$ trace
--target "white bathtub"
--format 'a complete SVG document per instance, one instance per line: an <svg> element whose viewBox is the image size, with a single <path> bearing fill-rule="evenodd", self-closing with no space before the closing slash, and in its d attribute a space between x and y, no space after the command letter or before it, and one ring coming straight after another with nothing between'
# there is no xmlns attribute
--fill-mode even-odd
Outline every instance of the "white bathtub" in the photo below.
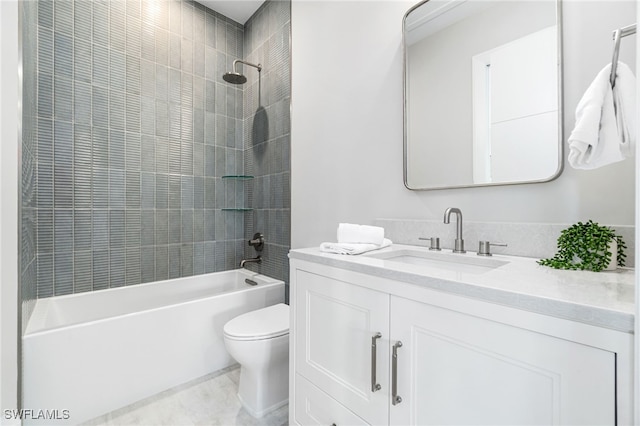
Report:
<svg viewBox="0 0 640 426"><path fill-rule="evenodd" d="M38 300L23 339L23 409L33 410L29 417L46 414L38 410L50 410L48 416L59 417L56 421L25 418L24 424L77 424L173 387L234 364L224 346L223 325L237 315L284 301L284 282L242 269L138 285ZM244 283L247 278L259 283L255 287Z"/></svg>

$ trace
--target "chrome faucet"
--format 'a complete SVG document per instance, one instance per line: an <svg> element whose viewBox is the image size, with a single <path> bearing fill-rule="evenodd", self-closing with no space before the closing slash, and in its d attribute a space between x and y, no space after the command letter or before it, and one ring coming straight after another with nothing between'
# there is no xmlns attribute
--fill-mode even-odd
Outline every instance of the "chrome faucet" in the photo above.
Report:
<svg viewBox="0 0 640 426"><path fill-rule="evenodd" d="M246 263L256 263L260 264L262 260L260 255L258 255L258 256L254 258L246 259L241 260L240 264L240 268L243 268Z"/></svg>
<svg viewBox="0 0 640 426"><path fill-rule="evenodd" d="M462 216L461 210L454 207L450 207L445 210L444 217L444 223L449 225L450 221L450 217L451 213L455 213L456 217L457 225L456 232L456 236L453 253L467 253L464 249L464 242L462 234L463 233Z"/></svg>

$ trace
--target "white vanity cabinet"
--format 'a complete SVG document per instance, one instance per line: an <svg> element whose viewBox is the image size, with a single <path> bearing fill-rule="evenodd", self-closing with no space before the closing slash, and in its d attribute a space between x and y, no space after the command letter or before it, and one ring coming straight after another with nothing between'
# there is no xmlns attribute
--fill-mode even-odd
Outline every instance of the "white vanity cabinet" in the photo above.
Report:
<svg viewBox="0 0 640 426"><path fill-rule="evenodd" d="M548 316L370 275L296 259L291 259L291 323L290 424L368 424L423 425L433 424L498 425L534 424L541 425L579 424L608 425L632 423L631 334Z"/></svg>

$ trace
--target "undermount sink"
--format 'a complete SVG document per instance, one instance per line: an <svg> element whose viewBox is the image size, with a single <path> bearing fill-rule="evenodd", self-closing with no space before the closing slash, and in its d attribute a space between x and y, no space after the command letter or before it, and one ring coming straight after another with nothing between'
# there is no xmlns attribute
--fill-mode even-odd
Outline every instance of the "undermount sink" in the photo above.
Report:
<svg viewBox="0 0 640 426"><path fill-rule="evenodd" d="M448 252L425 251L419 250L405 249L401 250L383 253L371 253L369 257L411 265L422 266L443 270L479 274L485 273L505 265L510 262L487 257L481 257L473 253L460 254Z"/></svg>

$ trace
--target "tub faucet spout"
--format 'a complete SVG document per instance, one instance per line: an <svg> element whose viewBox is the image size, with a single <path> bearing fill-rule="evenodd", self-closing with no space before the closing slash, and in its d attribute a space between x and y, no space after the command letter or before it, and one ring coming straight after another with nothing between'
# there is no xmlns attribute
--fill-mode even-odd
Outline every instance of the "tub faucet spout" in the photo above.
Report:
<svg viewBox="0 0 640 426"><path fill-rule="evenodd" d="M243 268L246 263L256 263L260 264L262 260L260 255L254 258L246 259L241 260L240 264L240 268Z"/></svg>
<svg viewBox="0 0 640 426"><path fill-rule="evenodd" d="M454 207L450 207L445 210L444 217L444 223L449 225L450 221L450 216L453 212L456 216L457 225L456 232L456 238L454 244L454 253L466 253L464 246L463 231L462 218L462 214L460 209Z"/></svg>

